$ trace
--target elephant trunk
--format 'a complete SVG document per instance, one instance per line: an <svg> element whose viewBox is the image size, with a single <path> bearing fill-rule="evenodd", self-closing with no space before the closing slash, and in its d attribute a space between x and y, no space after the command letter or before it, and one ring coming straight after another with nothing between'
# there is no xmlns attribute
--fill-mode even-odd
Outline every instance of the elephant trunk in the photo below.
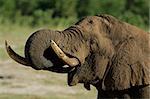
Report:
<svg viewBox="0 0 150 99"><path fill-rule="evenodd" d="M6 49L7 52L10 57L17 62L23 65L27 66L31 66L32 65L30 61L29 63L29 60L21 56L14 52L10 46L8 45L7 41L5 41Z"/></svg>
<svg viewBox="0 0 150 99"><path fill-rule="evenodd" d="M25 50L25 56L33 65L32 67L36 69L42 69L51 67L55 65L60 66L62 66L64 64L63 61L59 60L57 56L50 46L51 40L58 41L61 36L61 32L57 31L47 30L40 30L32 34L29 38L26 43Z"/></svg>
<svg viewBox="0 0 150 99"><path fill-rule="evenodd" d="M51 41L51 40L58 41L61 37L61 32L57 31L47 30L43 29L45 30L40 30L32 34L28 39L25 46L25 57L23 57L19 55L14 51L12 49L7 43L7 41L5 42L6 48L6 50L8 54L12 59L21 64L26 66L30 66L37 70L44 69L48 69L55 72L60 72L62 71L60 69L64 70L62 72L66 72L65 71L63 68L59 67L64 65L64 62L62 60L58 59L58 57L55 53L53 49L52 49L50 45ZM52 67L55 66L57 67Z"/></svg>
<svg viewBox="0 0 150 99"><path fill-rule="evenodd" d="M64 37L64 35L63 33L59 31L45 30L39 30L31 35L28 39L25 46L25 58L19 55L12 50L10 46L9 46L6 41L6 49L10 57L19 63L24 65L33 67L33 68L38 70L43 69L47 69L51 71L57 72L66 72L70 69L66 68L62 68L65 64L68 64L70 66L75 66L79 64L79 61L75 58L71 58L66 55L58 46L56 43L59 43L59 46L64 44L62 44L63 42L66 46L65 39L65 38L68 39L68 36ZM61 69L63 70L61 71L60 69Z"/></svg>
<svg viewBox="0 0 150 99"><path fill-rule="evenodd" d="M85 57L86 56L85 53L81 52L81 50L86 50L85 44L82 33L81 33L80 29L77 29L77 27L71 27L67 29L61 32L62 31L58 31L46 30L47 29L40 30L32 34L28 39L25 46L25 58L19 55L12 50L10 46L6 43L6 49L10 57L19 63L23 64L24 65L33 67L35 69L39 70L41 69L48 70L56 72L69 72L67 71L71 69L66 68L68 69L63 68L64 65L68 65L72 67L71 68L80 64Z"/></svg>

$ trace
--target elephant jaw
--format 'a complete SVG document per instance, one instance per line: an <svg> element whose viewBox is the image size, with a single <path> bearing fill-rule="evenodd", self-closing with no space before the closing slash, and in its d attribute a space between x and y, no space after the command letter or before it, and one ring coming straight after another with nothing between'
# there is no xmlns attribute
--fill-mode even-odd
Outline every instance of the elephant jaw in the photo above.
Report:
<svg viewBox="0 0 150 99"><path fill-rule="evenodd" d="M79 76L76 75L77 68L74 68L68 72L68 85L70 86L74 86L78 84L79 83L83 83L84 84L84 88L88 90L91 90L90 83L89 82L79 81Z"/></svg>
<svg viewBox="0 0 150 99"><path fill-rule="evenodd" d="M79 66L72 68L68 73L68 79L67 77L69 87L70 86L74 86L78 84L79 83L86 83L80 79L83 79L80 77L79 76L77 72L77 70L81 67Z"/></svg>

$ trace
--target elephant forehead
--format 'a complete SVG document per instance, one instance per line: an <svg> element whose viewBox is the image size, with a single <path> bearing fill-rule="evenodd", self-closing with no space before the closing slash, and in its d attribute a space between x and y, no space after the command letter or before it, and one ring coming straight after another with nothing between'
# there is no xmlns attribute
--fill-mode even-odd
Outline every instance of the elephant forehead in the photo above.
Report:
<svg viewBox="0 0 150 99"><path fill-rule="evenodd" d="M82 28L84 31L84 32L89 33L89 32L92 33L97 33L101 32L99 31L103 29L101 29L102 25L101 27L101 22L99 18L95 16L93 17L88 17L79 23L79 24Z"/></svg>

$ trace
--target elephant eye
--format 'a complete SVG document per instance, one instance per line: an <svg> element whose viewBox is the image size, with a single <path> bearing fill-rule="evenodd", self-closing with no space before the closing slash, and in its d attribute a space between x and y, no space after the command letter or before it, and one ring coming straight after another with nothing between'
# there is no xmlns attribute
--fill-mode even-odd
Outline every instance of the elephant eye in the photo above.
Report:
<svg viewBox="0 0 150 99"><path fill-rule="evenodd" d="M91 20L88 21L90 22L88 23L93 24L93 21Z"/></svg>

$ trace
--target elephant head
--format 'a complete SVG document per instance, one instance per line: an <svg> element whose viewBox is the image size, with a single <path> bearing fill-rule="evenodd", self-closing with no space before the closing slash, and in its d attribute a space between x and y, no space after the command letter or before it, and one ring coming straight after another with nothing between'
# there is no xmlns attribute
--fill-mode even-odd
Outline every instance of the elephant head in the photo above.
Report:
<svg viewBox="0 0 150 99"><path fill-rule="evenodd" d="M125 22L123 22L109 15L96 15L98 16L93 16L84 18L77 23L76 25L78 25L83 29L84 33L89 33L90 39L87 40L89 40L90 52L86 58L84 64L76 67L75 71L70 71L68 76L68 80L70 85L75 85L80 82L84 84L85 88L90 89L90 84L94 85L98 90L122 90L131 88L132 86L149 85L150 83L149 71L150 67L149 63L148 54L149 54L148 33L136 27Z"/></svg>
<svg viewBox="0 0 150 99"><path fill-rule="evenodd" d="M136 27L126 23L122 22L111 16L107 15L98 15L96 16L89 16L82 19L73 26L68 28L63 31L41 30L34 33L30 36L26 43L25 50L25 58L21 57L12 50L9 45L6 44L7 51L11 58L24 65L30 66L36 69L42 69L62 73L68 73L68 85L72 86L78 83L84 83L85 88L89 90L90 88L90 84L94 85L99 91L100 89L107 90L121 90L129 88L132 86L145 85L149 84L148 68L148 52L149 54L148 45L148 34ZM70 67L62 67L67 64Z"/></svg>

